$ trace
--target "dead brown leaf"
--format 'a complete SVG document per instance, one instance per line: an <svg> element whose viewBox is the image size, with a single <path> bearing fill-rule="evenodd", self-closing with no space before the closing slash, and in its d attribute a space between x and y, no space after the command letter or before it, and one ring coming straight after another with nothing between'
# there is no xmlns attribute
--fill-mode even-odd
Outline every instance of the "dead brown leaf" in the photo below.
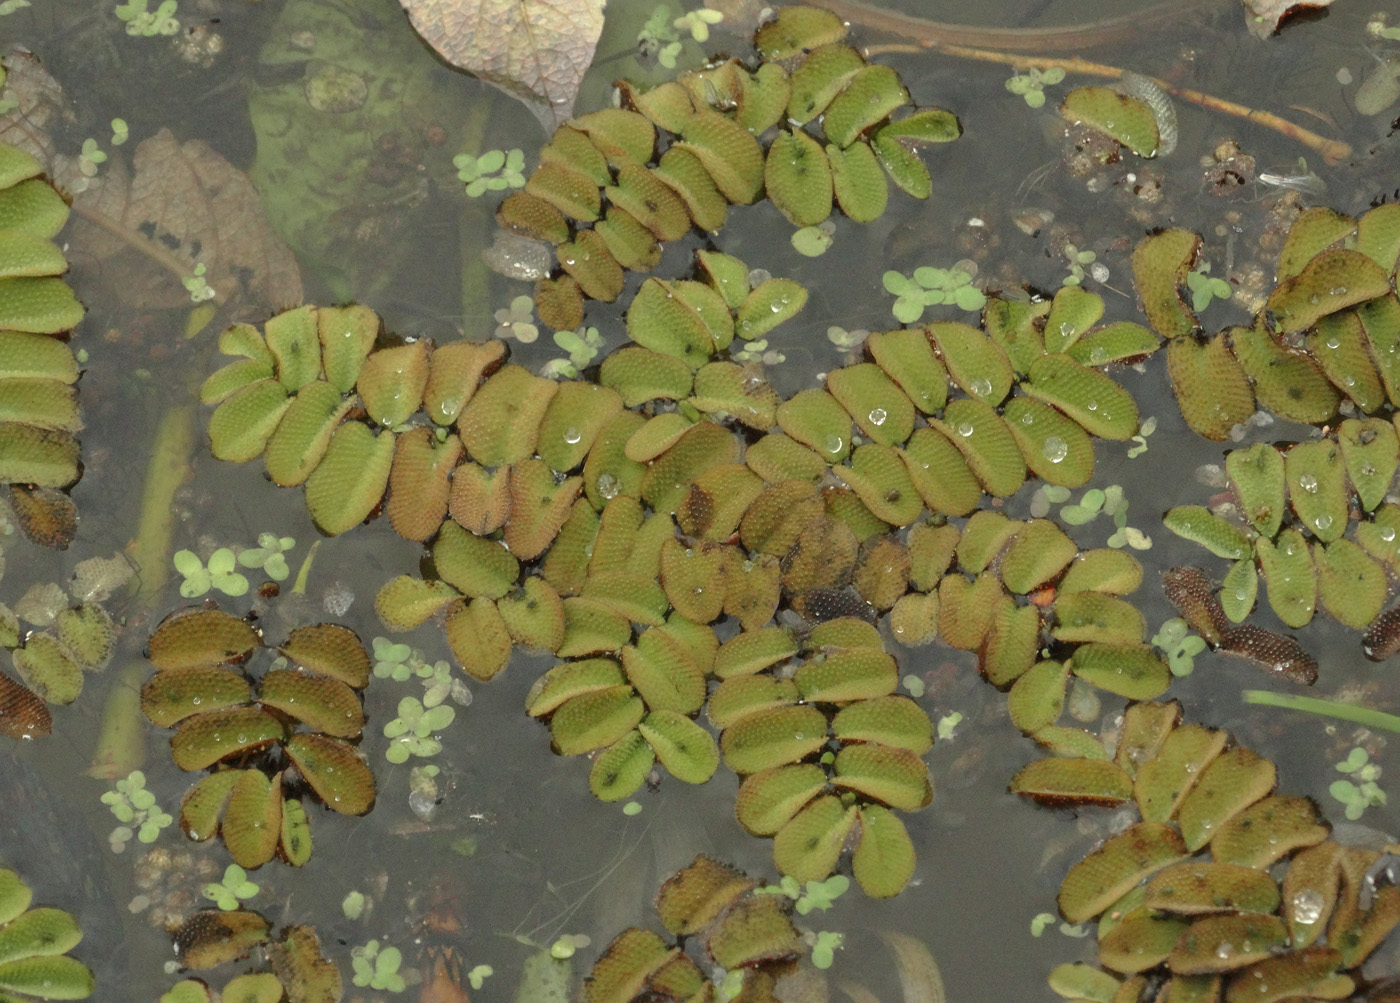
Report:
<svg viewBox="0 0 1400 1003"><path fill-rule="evenodd" d="M76 535L78 516L76 506L69 495L53 488L15 484L9 488L9 499L17 522L27 538L36 544L60 550L66 549Z"/></svg>
<svg viewBox="0 0 1400 1003"><path fill-rule="evenodd" d="M5 98L14 100L14 106L0 116L0 142L19 147L39 159L51 171L51 162L55 152L51 132L61 122L72 122L74 116L65 99L61 86L28 50L14 45L4 53L3 61L6 72L4 91Z"/></svg>
<svg viewBox="0 0 1400 1003"><path fill-rule="evenodd" d="M464 69L526 103L549 132L570 117L581 80L591 61L603 24L603 0L400 0L418 34L451 65Z"/></svg>
<svg viewBox="0 0 1400 1003"><path fill-rule="evenodd" d="M167 128L137 145L130 170L120 157L112 154L98 179L74 197L75 222L70 258L97 270L127 306L139 309L164 309L190 305L190 293L172 271L191 273L199 263L205 266L204 279L222 302L237 300L254 313L267 314L301 302L302 288L295 257L268 224L260 199L249 178L201 140L180 143Z"/></svg>
<svg viewBox="0 0 1400 1003"><path fill-rule="evenodd" d="M1306 0L1302 3L1295 0L1243 0L1246 21L1251 33L1260 38L1267 38L1276 32L1282 20L1289 15L1308 10L1321 9L1330 6L1333 0Z"/></svg>

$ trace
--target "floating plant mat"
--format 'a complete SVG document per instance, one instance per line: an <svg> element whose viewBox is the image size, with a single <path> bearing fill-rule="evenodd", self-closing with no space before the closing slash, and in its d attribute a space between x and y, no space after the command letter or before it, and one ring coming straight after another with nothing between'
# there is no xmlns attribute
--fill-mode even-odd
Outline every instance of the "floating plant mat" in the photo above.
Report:
<svg viewBox="0 0 1400 1003"><path fill-rule="evenodd" d="M547 381L507 362L501 342L379 345L379 319L365 308L302 308L225 332L220 346L244 356L205 381L215 454L238 459L259 455L277 483L305 483L308 506L324 530L346 531L382 504L400 535L430 543L434 578L397 577L381 589L375 605L387 626L404 631L440 615L452 652L470 676L491 679L519 646L570 658L542 677L526 702L530 715L548 720L556 749L567 755L597 752L589 786L606 801L633 794L656 763L692 784L707 781L722 761L746 777L737 813L748 830L773 837L779 870L807 881L828 876L853 830L864 834L854 857L857 878L872 895L895 895L913 874L914 849L893 810L918 810L933 796L921 756L933 742L925 712L895 692L899 672L872 623L888 609L896 638L984 651L987 676L1006 686L1031 669L1055 592L1130 593L1142 576L1136 560L1111 550L1085 555L1054 524L976 512L961 531L946 520L972 512L985 494L1012 495L1033 470L1052 482L1079 486L1093 474L1092 435L1126 439L1137 431L1136 405L1108 375L1069 354L1027 350L1060 301L1038 308L1002 303L992 332L941 323L871 336L873 361L833 370L826 385L781 401L759 373L729 361L704 361L722 348L696 312L691 340L624 347L603 362L600 383ZM1137 631L1092 627L1082 595L1055 664L1121 696L1155 697L1166 688L1170 673ZM644 343L683 302L667 294L646 300L646 284L629 309L629 330ZM721 301L723 273L748 274L743 262L707 255L693 285ZM1052 723L1063 700L1064 674L1057 703L1049 690L1016 721L1029 732ZM769 624L782 606L822 625L803 633ZM723 645L709 624L727 615L745 629ZM999 343L1015 328L1019 368ZM705 706L721 742L693 720ZM1081 333L1063 320L1062 342Z"/></svg>
<svg viewBox="0 0 1400 1003"><path fill-rule="evenodd" d="M523 189L500 202L497 223L555 264L533 290L539 319L566 334L604 302L620 301L629 342L570 380L537 376L500 343L397 338L368 306L303 306L223 332L218 347L235 361L210 375L201 390L216 456L260 464L276 485L301 488L311 519L332 537L383 514L398 535L424 545L423 575L401 574L377 589L376 610L391 632L439 625L458 665L476 680L500 674L518 647L555 656L524 700L539 726L603 802L622 802L664 773L700 785L723 768L739 776L734 816L749 834L772 839L778 886L704 857L664 885L656 907L664 934L628 928L601 953L584 998L715 1000L714 965L728 970L740 999L789 998L784 980L809 977L823 942L795 926L788 887L821 886L847 869L869 897L899 895L917 871L906 819L936 796L926 763L936 728L921 704L901 694L897 652L936 641L975 655L982 676L1006 693L1011 723L1049 753L1014 776L1015 793L1052 804L1136 810L1143 819L1069 870L1059 904L1068 921L1102 920L1097 967L1058 968L1050 984L1070 999L1142 999L1149 980L1179 997L1238 999L1265 980L1281 997L1336 997L1400 915L1393 887L1366 893L1380 856L1340 846L1306 799L1274 794L1273 764L1163 703L1174 663L1134 605L1145 572L1127 551L1083 546L1050 520L1008 518L1001 505L1034 478L1065 490L1092 482L1097 438L1123 443L1149 433L1112 367L1164 354L1191 426L1222 439L1260 403L1285 416L1324 422L1347 396L1366 415L1391 406L1379 353L1391 280L1311 300L1325 282L1386 261L1394 213L1299 221L1258 324L1206 340L1182 296L1201 238L1180 229L1144 241L1135 278L1149 325L1104 320L1103 298L1070 284L1044 303L991 296L977 325L942 320L870 335L861 354L786 398L750 359L766 336L807 309L808 291L792 277L766 277L710 241L679 276L656 274L663 248L766 198L794 226L877 219L901 193L927 199L936 189L924 157L962 132L952 112L915 106L897 74L847 45L845 25L821 12L788 7L758 33L759 60L728 60L649 89L624 84L621 106L580 115L555 131ZM372 809L376 781L358 750L370 656L348 628L328 623L294 629L271 668L257 621L207 607L178 610L150 633L151 675L140 704L183 770L203 774L180 805L181 826L269 877L310 857L315 803L355 816ZM1342 535L1358 503L1385 535L1395 426L1376 417L1258 461L1261 504L1242 526L1204 509L1176 512L1169 524L1235 564L1222 594L1201 573L1168 580L1173 599L1206 641L1308 683L1317 667L1296 641L1239 622L1257 590L1255 555L1283 609L1322 608L1371 623L1351 590L1385 591L1393 558ZM194 914L176 933L182 964L197 970L264 952L273 966L221 981L224 999L339 998L342 982L309 927L273 934L263 916L237 909ZM1116 93L1088 87L1067 98L1062 115L1098 123L1142 156L1165 153L1154 109ZM1118 743L1065 720L1073 693L1098 691L1126 713ZM898 967L937 968L891 934ZM188 978L168 1002L201 1003L212 991ZM1296 348L1316 340L1347 358L1309 362ZM351 831L352 821L321 819L315 834ZM423 967L465 978L445 953ZM33 634L30 659L55 646Z"/></svg>
<svg viewBox="0 0 1400 1003"><path fill-rule="evenodd" d="M344 985L339 968L324 955L316 929L303 925L290 925L274 934L270 924L260 914L242 909L229 911L203 910L192 913L173 933L182 968L203 973L220 968L228 969L256 951L269 970L237 974L225 982L217 997L204 977L183 979L161 998L170 1003L208 1003L215 999L276 1003L280 999L341 1000Z"/></svg>
<svg viewBox="0 0 1400 1003"><path fill-rule="evenodd" d="M922 756L933 746L933 724L918 703L898 694L899 670L874 624L884 616L898 645L945 644L976 653L983 676L1007 692L1011 722L1054 754L1021 770L1011 790L1055 804L1141 805L1144 839L1124 854L1135 863L1075 896L1085 870L1071 870L1061 908L1071 922L1097 917L1146 875L1210 845L1216 859L1157 894L1099 954L1105 967L1131 977L1161 964L1183 981L1263 963L1290 943L1276 888L1258 868L1328 836L1306 800L1272 797L1273 765L1158 704L1173 675L1126 599L1142 584L1141 564L1120 549L1083 550L1051 521L1010 519L985 503L1015 494L1030 476L1067 489L1091 481L1095 438L1126 442L1139 432L1137 404L1104 368L1151 355L1166 337L1177 387L1242 386L1245 416L1253 413L1253 385L1217 373L1218 359L1271 374L1270 331L1203 346L1180 292L1200 244L1197 235L1169 230L1138 247L1135 277L1150 325L1102 324L1103 300L1068 285L1048 303L990 299L979 326L941 321L869 336L865 356L785 400L733 353L803 310L807 291L788 278L751 279L748 262L706 248L683 279L646 278L626 306L628 345L603 358L596 380L546 380L511 362L504 344L393 339L367 307L300 308L224 332L219 348L238 359L205 381L214 454L238 462L260 458L276 484L304 487L310 515L328 534L346 532L382 508L397 533L429 547L428 576L401 575L380 588L375 608L392 631L440 621L458 664L482 681L504 670L516 646L558 656L525 700L561 755L591 755L590 790L605 802L629 798L658 765L682 782L704 783L723 765L741 776L735 815L749 833L772 837L777 871L798 882L825 880L849 850L854 878L871 897L897 895L915 873L915 848L899 815L926 807L934 793ZM760 32L758 69L733 60L646 91L623 86L624 107L581 115L558 129L522 192L506 197L497 214L504 230L554 246L558 269L536 285L536 308L546 325L568 331L583 322L587 300L619 299L629 271L651 271L662 243L723 225L729 208L767 196L794 225L814 225L838 208L857 221L878 217L889 197L886 178L918 198L932 189L918 146L957 138L957 120L933 109L889 119L909 98L895 75L845 47L839 21L791 9ZM599 999L691 998L711 991L687 956L654 935L629 930L606 952L589 990ZM800 952L788 918L774 900L750 899L744 878L715 863L712 879L727 890L702 920L662 919L672 935L708 930L710 957L725 968L744 966L719 915L741 915L772 961ZM1307 971L1334 990L1388 927L1389 911L1352 907ZM1061 720L1072 680L1127 700L1136 731L1114 749ZM1258 801L1293 824L1276 851L1213 842ZM1277 667L1279 649L1302 676L1311 665L1280 636L1209 640ZM1238 561L1251 544L1205 516L1176 520ZM1166 795L1135 778L1176 765L1212 780L1194 800L1172 773ZM1253 937L1267 951L1213 961L1222 938ZM822 119L822 141L802 130L754 139L785 117L796 124ZM1214 908L1166 909L1173 895L1228 903Z"/></svg>
<svg viewBox="0 0 1400 1003"><path fill-rule="evenodd" d="M5 484L30 538L47 546L65 549L76 531L76 509L65 491L80 478L78 432L83 428L77 405L78 362L67 343L68 334L82 319L85 311L61 276L69 268L64 254L53 241L70 215L67 203L43 175L41 162L17 147L0 143L0 483ZM0 85L6 74L0 66Z"/></svg>
<svg viewBox="0 0 1400 1003"><path fill-rule="evenodd" d="M211 606L186 608L169 615L149 637L149 659L158 671L142 686L140 707L153 726L176 729L169 742L175 764L187 772L213 770L186 793L180 808L181 827L192 840L203 841L219 833L235 863L247 868L261 867L276 855L297 867L312 855L312 832L299 795L306 789L335 813L361 816L371 809L375 796L374 777L349 741L359 738L365 721L358 693L370 679L370 657L353 632L331 623L297 627L279 648L280 658L253 683L240 667L263 647L262 634L247 622Z"/></svg>
<svg viewBox="0 0 1400 1003"><path fill-rule="evenodd" d="M0 992L4 999L24 1003L37 999L87 999L96 989L93 973L86 965L68 953L80 944L83 934L78 922L71 914L54 907L31 907L33 892L14 871L0 867Z"/></svg>
<svg viewBox="0 0 1400 1003"><path fill-rule="evenodd" d="M1181 293L1202 244L1199 235L1175 228L1146 238L1133 251L1134 280L1151 327L1169 340L1167 355L1170 378L1184 418L1194 431L1212 440L1223 440L1259 406L1288 420L1317 425L1328 423L1345 403L1349 413L1392 414L1400 399L1394 356L1400 341L1400 304L1393 289L1400 251L1400 204L1387 202L1353 219L1324 208L1305 209L1293 222L1280 253L1275 285L1250 327L1234 327L1208 336ZM1388 476L1376 481L1373 474L1365 498L1383 495Z"/></svg>
<svg viewBox="0 0 1400 1003"><path fill-rule="evenodd" d="M14 610L0 603L0 647L8 649L18 681L0 673L0 736L17 739L43 738L52 732L52 715L48 705L68 705L77 700L84 688L86 675L104 670L113 656L120 628L105 603L111 593L122 588L133 574L130 563L119 555L109 558L90 558L78 564L66 590L55 584L33 586L16 601Z"/></svg>

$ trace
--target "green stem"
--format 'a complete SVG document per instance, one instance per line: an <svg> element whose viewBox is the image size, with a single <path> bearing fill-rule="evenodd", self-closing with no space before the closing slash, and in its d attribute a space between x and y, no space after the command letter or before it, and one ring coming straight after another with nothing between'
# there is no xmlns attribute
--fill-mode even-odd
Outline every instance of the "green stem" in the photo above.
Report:
<svg viewBox="0 0 1400 1003"><path fill-rule="evenodd" d="M1356 722L1373 728L1400 733L1400 716L1351 704L1305 696L1285 694L1266 690L1244 690L1241 695L1246 703L1270 706L1316 714Z"/></svg>
<svg viewBox="0 0 1400 1003"><path fill-rule="evenodd" d="M140 688L145 669L144 659L126 664L110 689L102 717L101 730L87 775L98 779L113 780L123 778L145 762L147 729L140 705Z"/></svg>
<svg viewBox="0 0 1400 1003"><path fill-rule="evenodd" d="M170 554L174 530L173 500L175 493L190 473L190 456L195 442L195 410L188 406L178 406L169 410L162 418L152 445L147 471L137 537L127 550L138 570L136 596L145 603L153 602L170 576Z"/></svg>
<svg viewBox="0 0 1400 1003"><path fill-rule="evenodd" d="M480 256L495 231L495 227L491 225L484 199L467 198L459 216L459 243L461 278L460 299L464 328L473 329L467 318L482 315L484 310L489 316L489 272ZM460 132L463 151L480 151L489 121L491 109L497 102L482 100L474 102Z"/></svg>
<svg viewBox="0 0 1400 1003"><path fill-rule="evenodd" d="M300 595L305 594L308 577L313 560L321 543L319 539L313 542L300 567L292 589L292 594Z"/></svg>

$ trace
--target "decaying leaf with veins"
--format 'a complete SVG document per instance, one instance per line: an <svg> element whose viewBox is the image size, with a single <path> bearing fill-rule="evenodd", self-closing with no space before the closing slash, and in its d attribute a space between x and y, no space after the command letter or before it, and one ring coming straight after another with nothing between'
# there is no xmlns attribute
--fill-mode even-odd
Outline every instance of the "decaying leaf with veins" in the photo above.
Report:
<svg viewBox="0 0 1400 1003"><path fill-rule="evenodd" d="M603 4L597 0L566 0L560 4L536 0L401 0L417 32L450 64L462 68L524 102L550 131L569 118L582 77L590 64L603 23Z"/></svg>
<svg viewBox="0 0 1400 1003"><path fill-rule="evenodd" d="M15 100L15 106L0 116L0 141L20 147L47 164L56 152L50 133L56 125L70 123L74 117L64 98L62 88L31 53L18 47L12 47L4 53L5 78L4 83L5 98Z"/></svg>
<svg viewBox="0 0 1400 1003"><path fill-rule="evenodd" d="M137 253L130 241L107 230L111 225L161 249L191 275L199 263L205 266L204 280L222 300L245 295L258 314L299 302L302 294L296 258L269 226L258 194L247 176L201 140L180 141L166 128L137 146L130 171L118 157L111 157L100 180L75 196L76 214L89 220L100 213L101 225L85 221L74 226L73 258L95 266L127 305L139 309L176 308L189 305L190 293L170 272ZM153 241L140 237L154 227ZM178 243L172 251L165 246L171 240Z"/></svg>

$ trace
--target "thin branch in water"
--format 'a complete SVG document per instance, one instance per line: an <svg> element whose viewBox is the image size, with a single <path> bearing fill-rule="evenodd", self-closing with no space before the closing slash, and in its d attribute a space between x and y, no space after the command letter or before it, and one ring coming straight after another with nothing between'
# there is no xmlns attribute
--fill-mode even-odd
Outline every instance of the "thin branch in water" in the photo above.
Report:
<svg viewBox="0 0 1400 1003"><path fill-rule="evenodd" d="M84 219L119 239L171 273L183 283L185 279L194 277L194 270L188 263L160 244L105 214L77 203L73 205L72 210ZM220 305L225 302L226 296L216 291L212 301Z"/></svg>
<svg viewBox="0 0 1400 1003"><path fill-rule="evenodd" d="M1174 96L1214 111L1246 119L1297 141L1321 154L1328 163L1336 163L1351 155L1352 147L1343 141L1327 138L1273 113L1216 97L1201 91L1178 87L1160 78L1137 74ZM892 44L866 47L863 51L868 55L888 53L919 53L931 50L959 57L1008 65L1017 70L1060 68L1067 72L1110 79L1121 79L1128 70L1075 57L1044 57L940 43L924 44Z"/></svg>
<svg viewBox="0 0 1400 1003"><path fill-rule="evenodd" d="M1360 706L1313 697L1281 693L1265 690L1246 690L1241 692L1243 700L1248 703L1299 711L1351 721L1373 728L1400 733L1400 716Z"/></svg>
<svg viewBox="0 0 1400 1003"><path fill-rule="evenodd" d="M1153 7L1108 17L1086 24L1025 28L987 27L936 22L897 11L885 10L857 0L811 0L815 5L831 11L846 21L868 29L911 39L924 48L936 48L947 44L994 48L1007 51L1069 51L1143 40L1146 28L1177 21L1192 11L1222 6L1228 0L1168 0Z"/></svg>

